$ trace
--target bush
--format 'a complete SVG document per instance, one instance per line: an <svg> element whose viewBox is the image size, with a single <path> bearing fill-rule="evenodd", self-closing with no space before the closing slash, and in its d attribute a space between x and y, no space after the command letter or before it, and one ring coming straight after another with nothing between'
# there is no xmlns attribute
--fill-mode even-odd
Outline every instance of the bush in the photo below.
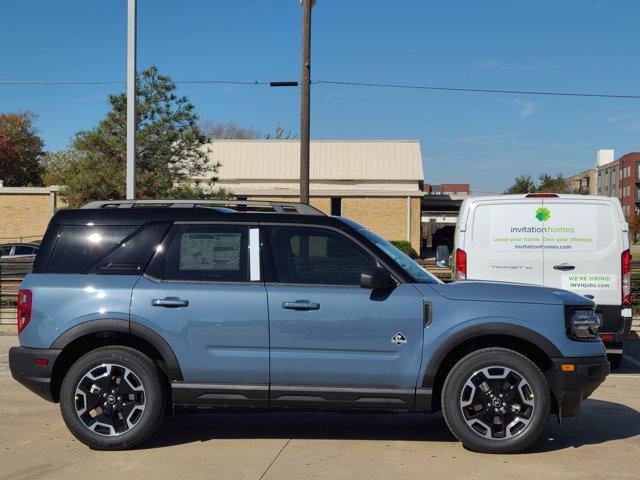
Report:
<svg viewBox="0 0 640 480"><path fill-rule="evenodd" d="M389 242L411 258L414 259L418 258L418 254L412 247L410 242L405 240L395 240Z"/></svg>
<svg viewBox="0 0 640 480"><path fill-rule="evenodd" d="M633 314L636 315L640 314L640 275L633 272L631 279L631 291L633 310Z"/></svg>

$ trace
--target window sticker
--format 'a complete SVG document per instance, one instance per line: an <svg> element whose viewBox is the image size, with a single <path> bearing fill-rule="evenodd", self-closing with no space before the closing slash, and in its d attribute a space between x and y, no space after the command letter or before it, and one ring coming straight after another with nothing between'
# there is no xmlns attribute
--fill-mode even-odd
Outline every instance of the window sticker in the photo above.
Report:
<svg viewBox="0 0 640 480"><path fill-rule="evenodd" d="M227 271L232 270L238 271L240 267L241 241L241 233L184 233L181 235L180 258L180 270L223 270Z"/></svg>

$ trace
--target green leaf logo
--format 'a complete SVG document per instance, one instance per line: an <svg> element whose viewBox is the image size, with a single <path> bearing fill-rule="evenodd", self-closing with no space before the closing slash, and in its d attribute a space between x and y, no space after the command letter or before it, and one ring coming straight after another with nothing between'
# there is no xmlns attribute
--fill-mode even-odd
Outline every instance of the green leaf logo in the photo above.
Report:
<svg viewBox="0 0 640 480"><path fill-rule="evenodd" d="M535 211L535 216L540 222L544 222L550 219L550 211L545 207L541 207Z"/></svg>

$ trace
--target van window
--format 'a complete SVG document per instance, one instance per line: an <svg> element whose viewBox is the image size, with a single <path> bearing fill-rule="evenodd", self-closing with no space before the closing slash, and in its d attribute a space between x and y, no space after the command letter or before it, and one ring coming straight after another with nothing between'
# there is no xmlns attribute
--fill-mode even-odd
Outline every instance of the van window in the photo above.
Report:
<svg viewBox="0 0 640 480"><path fill-rule="evenodd" d="M361 271L364 266L373 266L377 264L374 258L369 255L354 242L343 235L328 229L308 227L272 227L271 232L277 273L279 282L327 285L359 285Z"/></svg>
<svg viewBox="0 0 640 480"><path fill-rule="evenodd" d="M137 229L137 226L63 226L53 251L47 271L49 273L62 273L75 274L88 273L92 265Z"/></svg>
<svg viewBox="0 0 640 480"><path fill-rule="evenodd" d="M249 280L248 263L248 226L244 225L183 225L178 227L174 238L165 255L164 278L168 280L233 282L245 282Z"/></svg>

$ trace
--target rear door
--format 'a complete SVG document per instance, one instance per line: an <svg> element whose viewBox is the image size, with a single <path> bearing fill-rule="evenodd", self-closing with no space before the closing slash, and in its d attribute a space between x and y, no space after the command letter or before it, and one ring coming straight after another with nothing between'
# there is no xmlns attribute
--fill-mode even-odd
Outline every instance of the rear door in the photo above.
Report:
<svg viewBox="0 0 640 480"><path fill-rule="evenodd" d="M267 405L269 374L269 335L266 291L260 277L259 232L257 225L233 223L177 223L172 228L156 256L134 289L131 304L131 320L150 328L161 335L175 353L181 368L185 383L173 385L175 396L177 388L178 403L210 403Z"/></svg>
<svg viewBox="0 0 640 480"><path fill-rule="evenodd" d="M544 239L544 285L569 290L579 294L591 296L598 305L621 305L621 254L624 249L622 228L614 202L603 200L556 198L546 198L542 201L548 214L544 224L545 228Z"/></svg>
<svg viewBox="0 0 640 480"><path fill-rule="evenodd" d="M467 279L475 279L536 284L543 285L542 219L545 215L541 198L522 198L507 201L501 200L476 202L471 205L467 223L458 227L464 230L464 244L457 246L467 252Z"/></svg>

